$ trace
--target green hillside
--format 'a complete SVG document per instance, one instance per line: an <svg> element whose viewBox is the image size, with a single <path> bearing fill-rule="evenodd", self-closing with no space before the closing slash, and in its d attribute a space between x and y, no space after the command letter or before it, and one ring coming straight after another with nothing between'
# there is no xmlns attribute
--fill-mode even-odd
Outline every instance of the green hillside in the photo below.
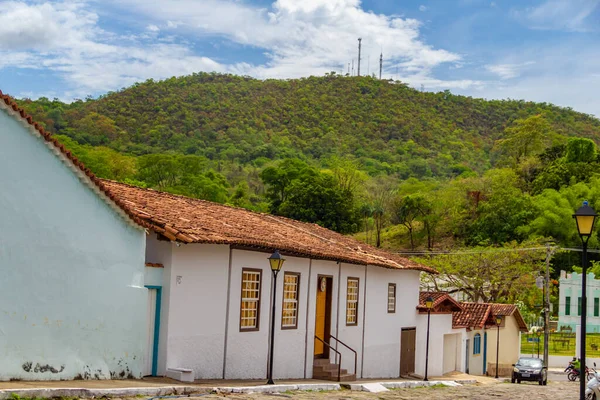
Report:
<svg viewBox="0 0 600 400"><path fill-rule="evenodd" d="M42 122L98 176L313 222L344 233L358 233L367 242L394 248L427 248L498 244L551 236L565 244L576 242L572 227L558 228L553 220L538 220L548 213L538 207L549 195L549 188L562 197L561 190L597 190L591 183L599 169L595 142L600 138L600 121L593 117L553 105L512 100L490 101L443 93L420 92L398 82L382 81L369 77L345 77L334 75L294 80L258 80L246 77L202 73L158 82L150 80L102 97L68 104L46 99L20 101L36 120ZM574 208L580 199L572 193L568 199Z"/></svg>
<svg viewBox="0 0 600 400"><path fill-rule="evenodd" d="M551 124L554 131L561 135L600 138L600 121L586 115L551 105L520 101L488 101L453 95L448 92L433 93L417 91L397 82L380 81L369 77L343 77L335 75L294 80L259 80L243 77L202 73L158 82L150 80L95 100L77 101L69 105L41 100L24 104L37 120L44 121L49 131L68 136L83 144L104 145L119 151L137 155L169 151L203 156L210 160L262 165L268 160L293 156L308 160L322 160L334 155L342 157L354 156L369 175L392 174L400 178L449 177L471 170L481 173L495 165L496 159L492 151L494 143L513 120L542 113Z"/></svg>

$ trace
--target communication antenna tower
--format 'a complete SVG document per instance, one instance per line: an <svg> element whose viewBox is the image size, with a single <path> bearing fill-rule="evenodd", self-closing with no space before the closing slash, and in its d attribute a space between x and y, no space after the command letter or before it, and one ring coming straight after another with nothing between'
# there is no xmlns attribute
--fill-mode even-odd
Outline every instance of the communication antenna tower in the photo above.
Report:
<svg viewBox="0 0 600 400"><path fill-rule="evenodd" d="M357 75L360 76L360 72L361 54L361 44L362 38L358 38L358 66L357 71L358 71Z"/></svg>
<svg viewBox="0 0 600 400"><path fill-rule="evenodd" d="M382 72L383 56L381 52L380 57L379 74L379 78L381 81L382 76Z"/></svg>

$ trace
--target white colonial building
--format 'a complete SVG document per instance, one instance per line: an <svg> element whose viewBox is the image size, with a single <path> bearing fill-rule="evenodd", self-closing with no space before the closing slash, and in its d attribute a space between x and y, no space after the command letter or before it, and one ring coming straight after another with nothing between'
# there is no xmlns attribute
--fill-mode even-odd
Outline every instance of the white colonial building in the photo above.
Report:
<svg viewBox="0 0 600 400"><path fill-rule="evenodd" d="M414 373L416 360L424 357L416 340L425 334L416 309L419 297L419 277L422 272L436 273L431 269L312 224L135 187L98 179L6 96L0 95L0 219L4 222L0 234L0 266L4 275L0 283L0 342L4 350L0 363L0 380L97 379L166 375L182 379L265 379L267 373L270 323L275 322L274 378L337 378L336 363L341 355L342 379L376 377L391 378ZM277 249L287 258L278 278L275 315L271 314L272 275L266 258Z"/></svg>
<svg viewBox="0 0 600 400"><path fill-rule="evenodd" d="M559 307L558 314L559 318L558 325L558 330L563 330L567 328L574 332L576 331L576 326L580 325L582 304L581 299L582 275L576 272L568 274L562 270L559 281ZM588 273L586 282L587 284L587 319L586 332L591 333L596 333L600 332L600 280L596 279L594 273Z"/></svg>

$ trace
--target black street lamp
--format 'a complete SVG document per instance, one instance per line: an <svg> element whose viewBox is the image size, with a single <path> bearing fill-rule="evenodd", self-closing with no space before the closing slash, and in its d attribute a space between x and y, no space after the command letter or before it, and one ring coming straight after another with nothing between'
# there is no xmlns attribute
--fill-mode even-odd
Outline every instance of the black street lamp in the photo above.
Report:
<svg viewBox="0 0 600 400"><path fill-rule="evenodd" d="M499 332L500 324L501 326L503 320L503 316L501 315L497 315L495 320L497 327L497 346L496 363L496 367L495 376L496 380L499 376L498 374L499 364Z"/></svg>
<svg viewBox="0 0 600 400"><path fill-rule="evenodd" d="M274 348L275 317L276 307L276 296L277 276L282 267L285 260L280 254L278 250L277 250L268 258L273 275L272 307L271 329L270 338L270 358L269 367L268 380L267 384L274 384L273 377Z"/></svg>
<svg viewBox="0 0 600 400"><path fill-rule="evenodd" d="M427 322L427 326L426 347L426 355L425 372L424 381L428 381L428 359L429 347L430 325L430 315L432 307L434 302L432 297L429 295L426 299L425 303L427 310L428 317Z"/></svg>
<svg viewBox="0 0 600 400"><path fill-rule="evenodd" d="M580 327L580 374L583 378L586 364L586 330L587 308L586 288L587 268L587 243L592 234L595 221L597 214L589 205L587 201L584 201L583 204L573 215L576 221L578 232L582 242L583 251L582 254L582 303ZM580 400L585 400L586 380L582 378L580 380Z"/></svg>

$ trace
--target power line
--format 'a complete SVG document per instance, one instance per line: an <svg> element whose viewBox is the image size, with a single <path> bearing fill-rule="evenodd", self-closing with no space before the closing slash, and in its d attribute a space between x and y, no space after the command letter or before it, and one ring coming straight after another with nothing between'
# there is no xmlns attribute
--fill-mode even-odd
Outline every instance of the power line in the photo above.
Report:
<svg viewBox="0 0 600 400"><path fill-rule="evenodd" d="M513 249L509 248L501 248L485 250L473 251L403 251L395 251L396 254L411 256L428 255L459 255L480 254L502 252L536 251L542 250L546 250L546 247L532 247L530 248L517 248ZM553 247L554 250L559 250L580 252L584 251L580 248L573 248ZM600 250L588 249L588 253L600 253Z"/></svg>

